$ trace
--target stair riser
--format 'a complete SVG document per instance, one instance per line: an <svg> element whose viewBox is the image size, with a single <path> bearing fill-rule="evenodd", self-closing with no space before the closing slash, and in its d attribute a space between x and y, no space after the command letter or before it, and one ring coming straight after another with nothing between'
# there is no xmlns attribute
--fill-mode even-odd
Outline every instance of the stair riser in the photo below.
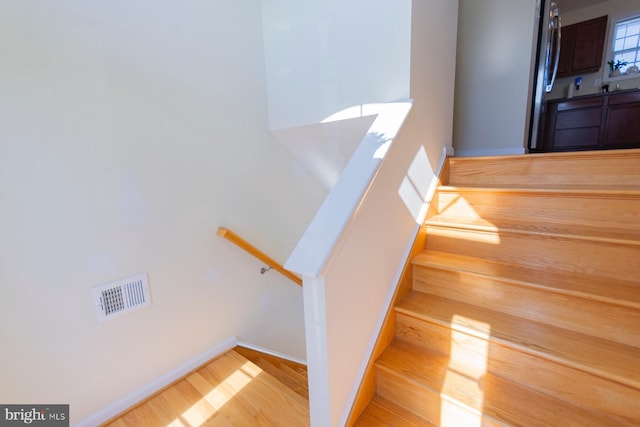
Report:
<svg viewBox="0 0 640 427"><path fill-rule="evenodd" d="M449 186L493 186L510 185L543 187L547 186L589 185L600 186L619 186L621 182L629 186L640 186L640 150L622 150L614 152L592 152L576 153L570 156L538 155L517 156L479 159L450 158L450 167Z"/></svg>
<svg viewBox="0 0 640 427"><path fill-rule="evenodd" d="M497 345L492 345L489 352L490 356L488 367L488 371L497 373L504 378L517 383L526 384L529 388L605 415L617 418L633 425L640 425L640 412L638 412L638 402L640 402L640 390L601 378L578 369L570 368L504 347Z"/></svg>
<svg viewBox="0 0 640 427"><path fill-rule="evenodd" d="M402 407L379 396L375 396L371 401L366 410L354 425L348 422L347 425L351 427L377 427L391 425L395 426L418 427L437 427L433 424L428 422Z"/></svg>
<svg viewBox="0 0 640 427"><path fill-rule="evenodd" d="M440 426L466 426L481 425L485 427L505 427L490 418L482 415L480 411L466 407L446 397L441 397L440 392L415 385L400 377L378 369L377 382L379 395L408 410L431 423Z"/></svg>
<svg viewBox="0 0 640 427"><path fill-rule="evenodd" d="M488 347L487 340L490 336L490 324L486 327L487 333L470 332L464 325L469 321L463 317L454 318L446 324L439 321L432 321L401 312L396 312L396 335L397 339L409 342L426 350L433 351L449 356L454 347L457 351L456 358L462 360L471 360L479 354L484 361ZM593 367L586 367L578 363L566 362L566 366L580 367L606 380L615 382L640 390L640 383L637 379L608 372L600 368L603 361L599 359ZM535 339L539 332L532 328L528 336L520 339L514 337L513 345L509 346L502 341L494 340L492 346L498 345L510 349L518 354L526 352L523 348L529 348L528 353L536 355L541 354L547 354L543 347L538 348L530 346L530 342ZM553 361L562 357L560 352L555 356L541 356L540 360ZM621 354L620 363L626 364L630 363L628 358L623 359Z"/></svg>
<svg viewBox="0 0 640 427"><path fill-rule="evenodd" d="M406 382L394 376L385 373L378 369L376 378L377 390L378 395L410 411L416 415L435 425L439 425L440 415L440 400L438 394L434 392L431 393L427 390L411 390L411 388L406 386Z"/></svg>
<svg viewBox="0 0 640 427"><path fill-rule="evenodd" d="M443 227L427 226L427 249L469 256L481 256L488 259L542 269L547 268L582 274L587 274L615 279L624 280L640 275L640 246L628 245L575 239L553 238L539 235L491 232L484 232Z"/></svg>
<svg viewBox="0 0 640 427"><path fill-rule="evenodd" d="M496 218L507 221L521 221L559 224L628 229L636 232L640 221L640 196L625 196L614 197L605 195L594 196L563 195L554 193L542 194L536 192L528 193L473 191L444 191L440 190L436 198L437 206L435 213L448 217L462 219L483 219L489 221Z"/></svg>
<svg viewBox="0 0 640 427"><path fill-rule="evenodd" d="M550 292L546 289L519 285L505 280L453 270L444 270L422 266L414 266L413 272L414 282L414 290L483 307L512 315L629 345L640 346L640 310L590 299Z"/></svg>
<svg viewBox="0 0 640 427"><path fill-rule="evenodd" d="M580 407L589 409L629 423L640 423L640 414L637 410L637 404L640 400L640 390L552 360L525 353L517 349L478 337L471 336L463 331L453 331L448 327L397 313L397 335L399 339L407 339L429 350L436 351L449 356L457 365L465 366L468 360L484 360L488 373Z"/></svg>
<svg viewBox="0 0 640 427"><path fill-rule="evenodd" d="M532 410L529 394L518 388L510 387L509 382L488 374L483 381L485 393L485 399L491 401L491 406L485 409L485 414L504 421L510 426L526 425L540 427L558 426L569 427L623 427L623 422L573 408L568 414L567 408L563 402L559 402L552 399L546 399L546 404L539 404Z"/></svg>
<svg viewBox="0 0 640 427"><path fill-rule="evenodd" d="M562 426L567 427L618 427L630 425L622 420L610 419L583 411L570 409L570 416L558 408L567 410L566 404L559 402L531 410L528 394L519 395L520 388L509 386L509 382L492 375L486 375L478 382L469 379L466 385L461 382L455 385L456 380L451 380L456 372L452 370L443 377L443 390L435 390L415 384L398 373L381 369L377 376L379 394L436 425L445 426L464 426L503 427L507 425L530 427ZM479 389L479 400L475 408L460 403L456 398L456 393L468 389ZM450 395L445 388L456 388ZM465 380L459 376L457 380ZM497 422L497 418L504 423Z"/></svg>

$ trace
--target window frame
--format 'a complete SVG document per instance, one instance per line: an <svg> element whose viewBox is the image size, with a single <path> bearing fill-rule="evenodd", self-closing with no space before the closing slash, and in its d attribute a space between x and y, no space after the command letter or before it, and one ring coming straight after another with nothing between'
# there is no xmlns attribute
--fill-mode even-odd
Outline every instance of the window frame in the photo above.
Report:
<svg viewBox="0 0 640 427"><path fill-rule="evenodd" d="M616 28L619 22L635 19L640 19L640 10L633 12L629 12L610 17L607 35L606 48L603 60L603 82L615 82L624 80L640 78L640 72L638 73L610 77L610 69L607 62L613 60L614 47ZM640 52L640 46L636 49ZM635 64L640 67L640 63Z"/></svg>

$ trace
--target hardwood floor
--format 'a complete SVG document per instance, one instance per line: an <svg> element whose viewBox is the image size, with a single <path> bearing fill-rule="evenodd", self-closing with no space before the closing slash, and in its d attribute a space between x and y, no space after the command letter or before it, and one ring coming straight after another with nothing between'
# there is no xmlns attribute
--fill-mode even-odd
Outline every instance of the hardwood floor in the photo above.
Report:
<svg viewBox="0 0 640 427"><path fill-rule="evenodd" d="M234 427L257 426L309 426L308 393L306 367L244 348L237 347L189 374L118 417L108 422L104 427L191 427L208 426Z"/></svg>

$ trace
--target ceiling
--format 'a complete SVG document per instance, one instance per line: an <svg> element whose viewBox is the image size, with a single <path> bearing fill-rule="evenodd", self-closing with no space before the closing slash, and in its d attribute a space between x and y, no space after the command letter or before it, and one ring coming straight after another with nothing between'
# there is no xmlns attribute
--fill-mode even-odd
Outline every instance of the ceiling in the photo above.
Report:
<svg viewBox="0 0 640 427"><path fill-rule="evenodd" d="M601 3L608 1L609 0L556 0L558 4L561 13L575 10Z"/></svg>

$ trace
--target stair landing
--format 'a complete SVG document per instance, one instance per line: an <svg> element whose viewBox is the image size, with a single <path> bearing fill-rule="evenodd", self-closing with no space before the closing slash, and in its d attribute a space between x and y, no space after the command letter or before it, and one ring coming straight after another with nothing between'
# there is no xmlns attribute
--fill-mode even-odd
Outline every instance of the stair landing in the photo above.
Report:
<svg viewBox="0 0 640 427"><path fill-rule="evenodd" d="M142 402L138 405L104 425L108 427L220 426L227 427L265 426L309 426L310 423L306 384L306 369L301 365L291 363L240 347L236 348L216 358ZM262 367L248 359L244 354L258 361ZM287 385L276 377L286 378Z"/></svg>

